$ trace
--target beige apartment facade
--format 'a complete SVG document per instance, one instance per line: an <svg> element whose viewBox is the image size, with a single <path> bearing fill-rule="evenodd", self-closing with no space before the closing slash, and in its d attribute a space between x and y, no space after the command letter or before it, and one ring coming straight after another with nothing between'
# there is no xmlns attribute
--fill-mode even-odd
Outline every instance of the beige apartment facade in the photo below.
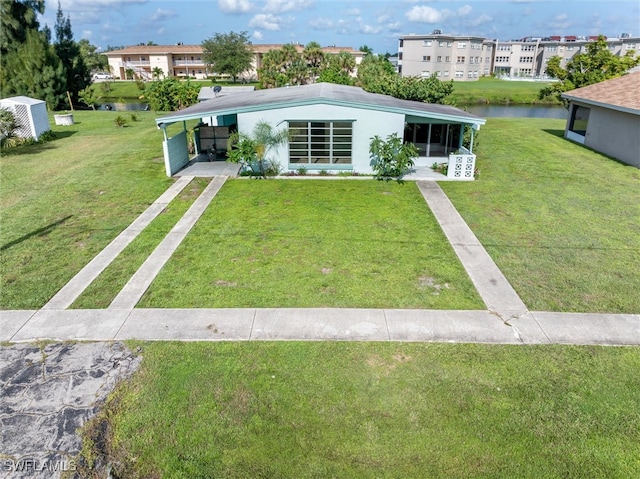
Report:
<svg viewBox="0 0 640 479"><path fill-rule="evenodd" d="M541 38L530 37L514 41L495 41L495 53L493 73L501 77L516 78L546 78L545 72L548 61L555 56L560 56L562 68L577 54L586 52L588 44L597 40L597 36L557 36ZM629 51L635 51L636 55L640 52L640 37L633 37L624 34L617 38L607 38L607 44L610 51L617 56L623 56Z"/></svg>
<svg viewBox="0 0 640 479"><path fill-rule="evenodd" d="M432 34L424 35L402 35L399 40L397 66L398 73L404 77L429 77L435 74L440 80L476 81L481 77L490 74L492 70L493 48L493 42L482 37L470 36L457 36L445 35L436 30Z"/></svg>
<svg viewBox="0 0 640 479"><path fill-rule="evenodd" d="M201 45L181 45L146 45L132 46L104 53L108 58L110 71L116 79L127 79L127 71L133 71L135 76L144 80L152 80L157 67L162 71L162 77L170 77L203 79L216 74L205 63ZM283 44L263 44L259 45L251 45L254 55L251 69L241 77L247 80L257 80L257 70L262 66L262 58L267 51L281 49ZM361 63L364 53L349 47L341 47L332 46L323 48L324 54L335 55L341 52L347 52L354 56L357 65ZM293 44L299 52L303 52L304 46L300 44Z"/></svg>

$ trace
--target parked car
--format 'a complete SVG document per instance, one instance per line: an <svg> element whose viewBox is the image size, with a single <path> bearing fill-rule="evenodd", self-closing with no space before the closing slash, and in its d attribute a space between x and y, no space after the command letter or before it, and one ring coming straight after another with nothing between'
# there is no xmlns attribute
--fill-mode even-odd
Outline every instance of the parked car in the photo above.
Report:
<svg viewBox="0 0 640 479"><path fill-rule="evenodd" d="M113 79L112 75L108 74L110 73L102 72L98 72L93 75L93 79L96 80L108 80Z"/></svg>

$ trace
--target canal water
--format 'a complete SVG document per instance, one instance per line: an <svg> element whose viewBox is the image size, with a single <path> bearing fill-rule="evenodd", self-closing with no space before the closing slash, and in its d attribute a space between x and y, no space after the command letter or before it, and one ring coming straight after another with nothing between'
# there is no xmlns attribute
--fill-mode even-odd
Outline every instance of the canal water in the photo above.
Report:
<svg viewBox="0 0 640 479"><path fill-rule="evenodd" d="M484 118L497 117L543 118L566 119L568 112L563 106L521 105L468 105L463 108L474 115Z"/></svg>

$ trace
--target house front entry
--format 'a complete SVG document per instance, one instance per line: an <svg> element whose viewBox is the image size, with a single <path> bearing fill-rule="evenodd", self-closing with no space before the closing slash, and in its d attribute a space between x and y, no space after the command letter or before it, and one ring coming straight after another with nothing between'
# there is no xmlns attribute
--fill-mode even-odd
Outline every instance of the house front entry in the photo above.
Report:
<svg viewBox="0 0 640 479"><path fill-rule="evenodd" d="M404 133L404 141L414 143L418 149L420 157L446 157L452 152L457 150L460 146L462 125L458 124L415 123L406 123Z"/></svg>

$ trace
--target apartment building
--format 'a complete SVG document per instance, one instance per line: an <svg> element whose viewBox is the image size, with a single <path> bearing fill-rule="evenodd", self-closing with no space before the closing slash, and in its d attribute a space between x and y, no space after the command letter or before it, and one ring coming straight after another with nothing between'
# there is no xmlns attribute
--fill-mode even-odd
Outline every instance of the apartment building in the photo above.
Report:
<svg viewBox="0 0 640 479"><path fill-rule="evenodd" d="M597 40L598 36L553 36L541 38L531 37L510 41L495 41L495 54L493 71L496 75L514 78L544 78L547 64L550 58L558 55L561 59L561 66L566 66L567 62L576 54L586 52L586 48L589 43ZM619 38L607 38L608 49L615 55L622 56L628 51L640 52L640 37L633 37L623 33Z"/></svg>
<svg viewBox="0 0 640 479"><path fill-rule="evenodd" d="M424 35L405 35L400 37L399 41L397 67L398 73L404 77L429 77L435 74L440 80L475 81L482 76L491 74L494 51L493 42L482 37L445 35L439 30L434 30L432 34Z"/></svg>
<svg viewBox="0 0 640 479"><path fill-rule="evenodd" d="M125 79L127 70L133 71L137 77L147 80L151 80L157 67L161 70L164 77L187 77L202 79L215 74L205 63L201 45L144 45L132 46L104 53L108 58L110 69L115 78ZM282 48L283 44L262 44L260 45L251 45L254 55L251 69L242 76L248 80L257 79L257 69L261 67L263 55L271 50ZM357 66L365 54L350 47L341 47L331 46L322 48L325 54L338 54L344 51L354 56ZM293 44L299 52L303 52L304 46L300 44Z"/></svg>

